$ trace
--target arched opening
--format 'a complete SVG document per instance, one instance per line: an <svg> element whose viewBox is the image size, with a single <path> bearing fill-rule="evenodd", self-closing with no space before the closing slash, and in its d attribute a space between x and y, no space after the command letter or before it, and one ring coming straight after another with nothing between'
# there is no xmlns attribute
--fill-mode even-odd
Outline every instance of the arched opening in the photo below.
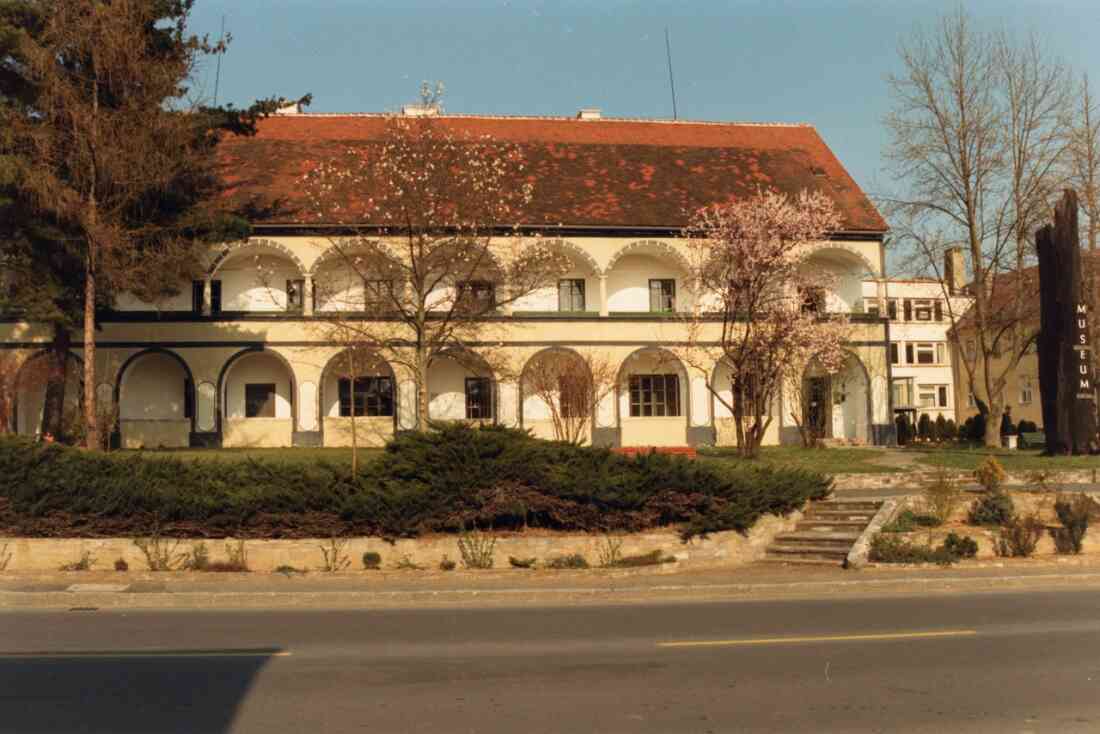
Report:
<svg viewBox="0 0 1100 734"><path fill-rule="evenodd" d="M47 386L49 371L49 353L40 352L27 359L19 369L15 382L16 399L14 405L13 424L18 435L37 437L41 435L46 404ZM67 356L62 417L65 434L71 436L82 423L83 379L81 359L70 352Z"/></svg>
<svg viewBox="0 0 1100 734"><path fill-rule="evenodd" d="M118 406L120 443L123 448L177 448L190 446L190 435L194 428L195 406L195 388L191 373L183 359L173 352L161 349L150 349L134 355L123 364L115 387L115 401Z"/></svg>
<svg viewBox="0 0 1100 734"><path fill-rule="evenodd" d="M265 350L246 350L229 359L219 377L220 425L223 447L288 447L293 445L293 435L297 417L295 398L297 391L292 367L279 354Z"/></svg>
<svg viewBox="0 0 1100 734"><path fill-rule="evenodd" d="M583 357L572 349L552 346L533 355L525 364L520 381L520 422L522 427L529 430L537 437L549 440L563 440L576 443L591 441L594 413L605 388Z"/></svg>
<svg viewBox="0 0 1100 734"><path fill-rule="evenodd" d="M300 261L288 249L273 242L259 240L241 244L225 251L214 263L210 270L211 286L211 310L215 312L302 312L305 297L304 270Z"/></svg>
<svg viewBox="0 0 1100 734"><path fill-rule="evenodd" d="M360 446L382 446L393 437L397 423L397 389L394 371L388 363L373 351L355 349L344 351L332 357L326 365L322 375L319 405L324 447L343 447L352 445L352 423L354 417L355 443Z"/></svg>
<svg viewBox="0 0 1100 734"><path fill-rule="evenodd" d="M601 306L600 283L600 268L589 253L565 240L550 240L539 245L552 251L568 262L568 267L557 275L556 281L536 289L517 299L513 305L513 312L543 313L548 312L573 313L599 313Z"/></svg>
<svg viewBox="0 0 1100 734"><path fill-rule="evenodd" d="M804 429L812 431L817 438L831 440L841 443L864 445L871 441L871 385L868 373L861 361L853 354L849 353L842 367L836 372L829 375L815 359L808 365L804 374L802 386L802 417Z"/></svg>
<svg viewBox="0 0 1100 734"><path fill-rule="evenodd" d="M843 248L825 246L814 250L806 258L802 265L803 272L813 274L823 282L829 282L829 287L823 295L825 311L833 313L850 313L862 308L863 298L863 282L868 278L877 277L875 267L862 255Z"/></svg>
<svg viewBox="0 0 1100 734"><path fill-rule="evenodd" d="M429 420L462 420L483 423L496 423L499 405L499 390L492 370L482 357L471 352L454 350L435 358L428 368Z"/></svg>
<svg viewBox="0 0 1100 734"><path fill-rule="evenodd" d="M401 294L404 273L389 250L381 243L373 241L333 244L315 263L311 273L313 288L313 307L315 312L347 312L378 313L394 310L392 293Z"/></svg>
<svg viewBox="0 0 1100 734"><path fill-rule="evenodd" d="M670 245L655 241L640 241L626 246L613 256L607 268L607 295L609 312L632 313L646 312L657 313L688 312L692 308L693 296L688 289L689 265L683 255Z"/></svg>
<svg viewBox="0 0 1100 734"><path fill-rule="evenodd" d="M621 445L626 446L684 446L688 444L688 431L690 407L688 374L681 361L667 350L654 347L645 347L634 352L624 360L619 372L618 385L618 408L621 433Z"/></svg>

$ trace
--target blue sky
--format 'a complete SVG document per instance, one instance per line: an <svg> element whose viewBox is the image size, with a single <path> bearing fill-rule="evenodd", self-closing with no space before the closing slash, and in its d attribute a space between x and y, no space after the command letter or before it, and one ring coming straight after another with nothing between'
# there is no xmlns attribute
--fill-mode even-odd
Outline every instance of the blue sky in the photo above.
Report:
<svg viewBox="0 0 1100 734"><path fill-rule="evenodd" d="M313 112L389 111L415 99L421 79L444 81L446 110L459 113L572 115L582 106L600 107L610 116L672 117L663 29L670 28L680 118L711 120L808 122L815 125L861 186L870 193L890 184L880 156L886 137L880 122L890 103L885 77L896 68L897 41L957 6L956 2L909 0L725 0L275 0L197 0L192 30L217 36L223 14L234 41L222 64L219 99L244 105L261 96L314 94ZM1041 33L1069 65L1100 82L1100 0L990 0L963 4L981 25ZM199 71L203 91L213 93L213 65Z"/></svg>

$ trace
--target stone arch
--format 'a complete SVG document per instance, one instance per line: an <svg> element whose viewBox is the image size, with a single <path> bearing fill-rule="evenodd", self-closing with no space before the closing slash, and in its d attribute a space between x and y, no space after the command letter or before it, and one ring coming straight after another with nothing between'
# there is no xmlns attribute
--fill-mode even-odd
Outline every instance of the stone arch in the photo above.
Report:
<svg viewBox="0 0 1100 734"><path fill-rule="evenodd" d="M857 262L863 267L865 272L860 275L869 275L874 278L881 278L880 268L867 257L865 253L848 243L831 241L813 246L806 251L806 259L810 260L819 255L840 254L842 259L852 262Z"/></svg>
<svg viewBox="0 0 1100 734"><path fill-rule="evenodd" d="M317 412L318 426L322 433L322 441L324 445L324 432L325 418L328 417L326 408L331 396L327 391L329 381L334 371L339 368L339 360L349 350L343 349L329 357L322 370L318 385ZM391 382L393 413L391 422L393 430L397 431L399 416L399 405L397 377L392 365L375 350L363 350L369 352L372 360L371 364L362 366L361 376L376 376L372 373L380 369L384 371L385 375L377 375L388 377ZM363 418L368 416L357 416Z"/></svg>
<svg viewBox="0 0 1100 734"><path fill-rule="evenodd" d="M808 421L805 397L813 387L809 382L812 378L826 378L828 387L828 424L822 437L853 439L870 444L874 442L873 429L873 385L870 373L866 366L856 353L849 349L844 349L845 361L840 371L831 375L812 374L816 371L820 371L820 363L813 357L803 370L801 409L804 419ZM839 377L846 378L851 377L854 371L857 382L853 390L846 390L843 395L845 405L842 409L844 436L835 436L835 428L837 423L835 411L835 382ZM857 404L856 399L863 402L862 408ZM848 401L850 397L853 401L849 407Z"/></svg>
<svg viewBox="0 0 1100 734"><path fill-rule="evenodd" d="M605 275L611 272L621 258L630 255L647 255L672 260L687 276L691 271L691 266L686 256L675 247L668 243L657 240L636 240L625 245L617 250L612 256L601 274Z"/></svg>
<svg viewBox="0 0 1100 734"><path fill-rule="evenodd" d="M587 373L590 381L593 377L590 370L582 355L574 348L562 345L555 345L540 350L527 359L520 373L518 385L519 424L521 428L531 428L526 424L530 420L526 414L526 403L525 386L527 385L529 370L541 359L552 354L566 355L580 361ZM597 406L593 406L587 422L590 433L595 429Z"/></svg>
<svg viewBox="0 0 1100 734"><path fill-rule="evenodd" d="M197 404L196 387L193 374L186 360L176 352L158 346L154 346L136 352L128 357L122 364L117 373L113 388L113 400L115 405L120 407L120 415L116 432L120 430L121 419L121 403L123 382L128 371L131 367L144 357L154 354L169 357L179 365L187 376L189 393L184 400L190 400L192 408L190 419L190 431L195 432L196 408Z"/></svg>
<svg viewBox="0 0 1100 734"><path fill-rule="evenodd" d="M27 370L32 364L49 358L49 350L43 348L28 355L22 360L17 370L13 384L16 397L12 404L11 419L15 434L23 434L21 427L22 421L28 418L28 414L34 412L26 404L32 397L29 391L28 376ZM83 394L84 386L82 377L83 363L83 357L69 350L66 357L66 383L70 378L68 371L71 365L78 365L75 377L76 393L73 399L66 390L66 402L74 401L80 406L83 402ZM43 395L41 399L45 399L45 382L42 383ZM38 406L40 413L43 406Z"/></svg>
<svg viewBox="0 0 1100 734"><path fill-rule="evenodd" d="M603 269L599 265L593 256L583 248L568 240L561 238L555 238L543 241L543 246L556 249L570 256L580 263L590 269L592 275L598 277L603 273Z"/></svg>
<svg viewBox="0 0 1100 734"><path fill-rule="evenodd" d="M309 271L298 256L288 247L274 240L251 238L247 240L243 240L227 244L214 258L207 271L208 276L213 276L228 259L239 252L251 249L264 250L273 250L293 262L301 275L306 275Z"/></svg>
<svg viewBox="0 0 1100 734"><path fill-rule="evenodd" d="M688 441L688 430L691 425L692 412L691 385L690 374L685 364L674 353L660 346L653 345L638 348L629 354L623 361L618 370L615 406L616 412L616 420L621 432L623 445L685 445ZM651 355L657 358L652 360L652 369L665 370L669 365L678 376L679 385L677 398L680 408L680 416L630 416L630 390L629 377L632 364L637 364L641 357ZM676 428L663 437L673 443L633 443L634 439L626 429L627 422L648 418L676 418Z"/></svg>
<svg viewBox="0 0 1100 734"><path fill-rule="evenodd" d="M289 400L291 411L292 430L297 430L298 416L298 390L297 377L291 364L285 356L276 351L259 346L243 348L228 358L219 372L216 389L215 431L220 434L224 431L226 404L226 379L233 365L241 359L247 356L260 354L271 355L282 364L287 374L289 383Z"/></svg>

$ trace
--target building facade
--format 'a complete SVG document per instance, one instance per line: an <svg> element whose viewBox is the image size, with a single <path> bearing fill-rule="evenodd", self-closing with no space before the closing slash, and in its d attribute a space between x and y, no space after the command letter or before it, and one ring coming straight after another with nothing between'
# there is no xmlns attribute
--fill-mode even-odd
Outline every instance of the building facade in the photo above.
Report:
<svg viewBox="0 0 1100 734"><path fill-rule="evenodd" d="M797 442L796 416L822 418L827 438L877 445L893 440L888 319L865 308L866 298L886 299L882 243L886 224L811 126L762 125L601 119L591 113L577 119L439 116L437 122L460 132L519 142L535 178L534 204L524 227L569 257L574 269L559 281L493 314L484 340L467 344L462 359L438 358L428 372L429 415L436 420L491 421L553 436L546 404L524 393L518 375L545 349L598 354L619 366L617 389L595 409L588 434L593 443L614 446L673 446L733 443L732 418L705 386L706 376L674 356L687 337L682 315L692 307L685 240L681 234L688 210L752 194L762 185L792 194L805 189L824 191L844 216L844 228L812 247L807 266L833 271L839 285L826 298L827 311L850 314L847 366L824 383L808 374L806 384L822 394L783 395L774 407L768 443ZM129 448L201 446L347 446L354 408L361 443L378 443L415 424L417 389L409 371L378 357L352 379L340 378L335 366L344 349L320 328L345 299L329 300L329 294L360 287L332 254L324 223L302 217L297 182L310 165L336 146L368 145L379 136L384 116L289 114L263 120L257 137L227 141L222 145L230 203L255 211L252 238L212 249L204 276L158 304L122 297L99 319L96 396L103 412L114 416L118 443ZM43 387L36 379L49 329L10 319L2 324L4 349L21 362L15 418L19 433L40 431ZM506 353L513 369L500 373L477 356L480 349ZM706 366L719 392L731 388L721 363ZM70 398L79 396L79 347L74 349Z"/></svg>

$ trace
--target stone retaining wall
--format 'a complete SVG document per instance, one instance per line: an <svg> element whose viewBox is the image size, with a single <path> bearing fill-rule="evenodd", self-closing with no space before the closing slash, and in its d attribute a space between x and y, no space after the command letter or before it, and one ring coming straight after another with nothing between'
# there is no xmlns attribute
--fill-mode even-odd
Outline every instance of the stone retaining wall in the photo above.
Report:
<svg viewBox="0 0 1100 734"><path fill-rule="evenodd" d="M786 517L766 516L760 519L746 536L732 531L711 534L708 538L682 542L673 529L625 535L572 534L543 532L497 534L494 552L494 568L509 568L509 556L524 559L535 557L540 567L551 557L580 553L593 566L600 564L601 550L610 538L621 542L620 553L624 556L646 554L657 550L691 566L739 566L759 560L775 535L792 530L803 514L797 511ZM0 567L9 556L6 573L57 571L63 565L78 561L86 551L96 560L93 570L111 570L116 559L122 558L134 571L147 569L145 558L131 538L70 538L66 539L0 538ZM362 569L361 556L369 550L381 554L383 568L390 569L403 559L435 570L444 556L462 565L456 535L434 535L388 543L380 538L368 537L349 538L338 552L350 561L347 570ZM244 540L249 570L269 573L282 565L304 570L322 570L324 563L322 547L330 551L332 542L329 538L308 540ZM211 561L227 560L226 539L205 540ZM188 553L198 541L162 539L177 554Z"/></svg>
<svg viewBox="0 0 1100 734"><path fill-rule="evenodd" d="M838 490L860 490L894 488L917 488L935 479L938 475L933 471L903 471L905 472L874 474L869 473L855 474L834 474L834 488ZM1054 472L1049 473L1048 484L1090 484L1100 482L1100 472L1090 469ZM1030 472L1008 472L1005 485L1033 485ZM973 473L969 471L957 471L947 473L948 478L965 483L974 483Z"/></svg>

